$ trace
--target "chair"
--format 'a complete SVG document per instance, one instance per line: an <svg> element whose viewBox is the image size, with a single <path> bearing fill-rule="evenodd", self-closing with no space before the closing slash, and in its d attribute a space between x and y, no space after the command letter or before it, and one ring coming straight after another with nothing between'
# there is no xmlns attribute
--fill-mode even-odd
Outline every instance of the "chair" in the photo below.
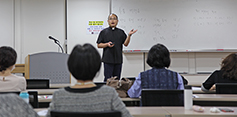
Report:
<svg viewBox="0 0 237 117"><path fill-rule="evenodd" d="M39 107L38 98L38 92L36 91L28 91L29 97L29 102L33 108L38 108ZM0 92L0 94L4 94L11 93L17 94L19 97L20 91L13 91L11 92Z"/></svg>
<svg viewBox="0 0 237 117"><path fill-rule="evenodd" d="M49 81L50 83L49 79L26 79L27 85L26 89L49 89Z"/></svg>
<svg viewBox="0 0 237 117"><path fill-rule="evenodd" d="M237 83L217 83L215 84L216 86L216 94L237 94Z"/></svg>
<svg viewBox="0 0 237 117"><path fill-rule="evenodd" d="M121 117L121 112L119 111L113 111L97 112L68 112L56 111L52 111L50 112L51 116L52 117Z"/></svg>
<svg viewBox="0 0 237 117"><path fill-rule="evenodd" d="M142 89L141 98L142 106L184 106L184 91L182 90L170 90L164 89L166 90L160 89Z"/></svg>

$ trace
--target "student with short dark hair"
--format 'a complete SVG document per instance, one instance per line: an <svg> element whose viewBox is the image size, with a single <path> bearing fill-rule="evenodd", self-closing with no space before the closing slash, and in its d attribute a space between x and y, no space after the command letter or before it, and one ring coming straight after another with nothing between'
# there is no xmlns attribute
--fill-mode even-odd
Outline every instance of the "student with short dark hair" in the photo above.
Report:
<svg viewBox="0 0 237 117"><path fill-rule="evenodd" d="M167 69L170 65L170 54L168 50L164 45L160 44L156 44L149 50L147 59L147 63L152 69L142 72L139 74L132 86L128 91L128 95L131 97L139 97L141 94L141 90L144 89L184 89L183 81L181 76L178 73Z"/></svg>
<svg viewBox="0 0 237 117"><path fill-rule="evenodd" d="M118 95L114 88L104 85L102 85L98 86L93 83L93 80L95 76L100 69L101 65L101 59L100 55L96 49L90 44L86 44L82 45L76 45L69 56L67 64L70 72L77 81L75 85L70 87L66 87L54 92L52 101L50 105L49 110L46 117L50 117L50 111L53 110L59 111L76 112L92 112L111 111L115 110L117 111L121 111L122 115L122 117L131 117L130 113L129 112L126 108L124 104L118 96Z"/></svg>
<svg viewBox="0 0 237 117"><path fill-rule="evenodd" d="M17 55L16 51L12 48L7 46L4 46L0 47L0 90L1 92L6 91L22 91L26 90L26 79L23 77L18 76L11 74L11 72L15 67L15 66Z"/></svg>
<svg viewBox="0 0 237 117"><path fill-rule="evenodd" d="M202 83L201 89L206 92L210 90L215 90L215 83L237 83L237 53L233 53L229 54L225 59L224 58L221 64L221 69L219 70L214 71L203 84Z"/></svg>

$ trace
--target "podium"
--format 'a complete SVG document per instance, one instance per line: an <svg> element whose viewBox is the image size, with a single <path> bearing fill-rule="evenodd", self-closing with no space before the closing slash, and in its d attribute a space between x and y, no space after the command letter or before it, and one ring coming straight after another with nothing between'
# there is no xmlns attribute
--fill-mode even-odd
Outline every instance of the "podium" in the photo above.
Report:
<svg viewBox="0 0 237 117"><path fill-rule="evenodd" d="M28 79L48 79L50 80L50 84L68 84L71 82L70 77L70 72L68 71L67 64L67 60L69 56L68 54L55 52L42 52L44 53L39 53L28 55L25 59L25 78Z"/></svg>

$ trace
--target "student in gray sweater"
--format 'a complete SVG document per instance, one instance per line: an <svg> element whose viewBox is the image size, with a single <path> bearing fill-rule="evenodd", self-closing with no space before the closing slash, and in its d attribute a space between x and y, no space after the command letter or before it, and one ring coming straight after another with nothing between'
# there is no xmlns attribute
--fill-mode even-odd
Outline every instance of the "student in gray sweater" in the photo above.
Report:
<svg viewBox="0 0 237 117"><path fill-rule="evenodd" d="M39 117L38 115L31 106L32 105L27 104L22 98L15 94L11 93L7 94L1 94L0 96L0 100L1 104L0 105L0 117Z"/></svg>
<svg viewBox="0 0 237 117"><path fill-rule="evenodd" d="M68 68L73 77L77 79L77 83L73 86L60 89L53 94L53 99L51 103L46 117L50 117L50 111L53 110L59 111L78 112L92 112L111 111L115 110L117 111L121 111L122 115L122 117L131 117L130 113L129 112L124 104L118 96L117 92L111 87L105 85L101 86L96 86L93 82L93 80L95 76L100 69L101 65L101 59L100 55L96 49L90 44L84 44L83 46L81 45L76 45L73 49L68 59Z"/></svg>

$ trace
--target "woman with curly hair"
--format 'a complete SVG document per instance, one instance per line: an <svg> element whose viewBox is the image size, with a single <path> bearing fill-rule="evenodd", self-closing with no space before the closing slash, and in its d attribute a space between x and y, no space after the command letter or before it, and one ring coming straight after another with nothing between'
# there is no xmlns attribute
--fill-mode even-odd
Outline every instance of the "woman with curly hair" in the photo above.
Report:
<svg viewBox="0 0 237 117"><path fill-rule="evenodd" d="M13 48L5 46L1 46L3 47L0 47L0 90L1 92L14 91L22 91L26 90L26 79L23 77L18 76L11 74L11 71L14 69L16 61L17 55L16 51Z"/></svg>
<svg viewBox="0 0 237 117"><path fill-rule="evenodd" d="M214 71L209 77L202 85L202 90L206 92L207 91L216 89L215 88L215 83L237 83L237 53L232 53L230 54L222 61L221 65L221 69L219 70Z"/></svg>

